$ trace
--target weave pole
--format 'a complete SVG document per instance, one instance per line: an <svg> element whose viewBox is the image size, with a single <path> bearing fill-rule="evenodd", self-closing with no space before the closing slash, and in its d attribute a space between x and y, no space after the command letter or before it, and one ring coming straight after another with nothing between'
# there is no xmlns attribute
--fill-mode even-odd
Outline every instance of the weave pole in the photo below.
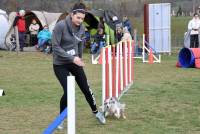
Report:
<svg viewBox="0 0 200 134"><path fill-rule="evenodd" d="M133 41L122 41L113 46L109 46L102 48L102 106L104 103L104 101L110 97L115 97L119 99L120 99L123 94L129 89L133 82L134 75L133 71L134 71L133 67L134 63L134 57L132 56L134 51L133 49L134 43Z"/></svg>
<svg viewBox="0 0 200 134"><path fill-rule="evenodd" d="M67 84L68 82L67 87L67 98L68 106L62 113L58 115L52 123L44 130L43 134L52 134L61 122L64 121L65 118L69 118L66 120L68 121L67 125L68 123L67 129L68 127L67 132L67 134L75 134L75 77L73 76L68 76L67 79Z"/></svg>
<svg viewBox="0 0 200 134"><path fill-rule="evenodd" d="M68 133L66 134L75 134L75 77L73 76L68 76L67 79L68 84L67 85L67 94L68 110L68 120L67 127Z"/></svg>

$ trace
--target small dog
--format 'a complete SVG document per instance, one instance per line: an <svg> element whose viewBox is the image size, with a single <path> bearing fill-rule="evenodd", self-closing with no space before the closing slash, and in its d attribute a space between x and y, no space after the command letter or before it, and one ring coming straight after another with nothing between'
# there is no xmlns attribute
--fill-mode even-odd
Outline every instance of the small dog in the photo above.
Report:
<svg viewBox="0 0 200 134"><path fill-rule="evenodd" d="M104 109L105 117L112 116L114 116L119 119L121 117L124 119L126 119L125 112L124 114L125 108L125 104L121 104L117 98L113 97L110 98L105 100L104 105Z"/></svg>

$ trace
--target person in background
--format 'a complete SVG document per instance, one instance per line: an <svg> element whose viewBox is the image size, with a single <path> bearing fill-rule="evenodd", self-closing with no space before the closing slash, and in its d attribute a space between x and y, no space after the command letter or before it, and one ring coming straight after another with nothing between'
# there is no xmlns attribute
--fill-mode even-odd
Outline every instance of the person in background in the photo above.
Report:
<svg viewBox="0 0 200 134"><path fill-rule="evenodd" d="M35 47L38 49L40 49L40 51L44 51L46 49L46 45L47 46L50 44L51 40L51 33L48 28L48 25L45 25L43 29L43 30L40 31L37 36L38 40L38 45Z"/></svg>
<svg viewBox="0 0 200 134"><path fill-rule="evenodd" d="M115 34L116 38L116 42L120 42L123 36L123 28L120 26L116 28L116 33Z"/></svg>
<svg viewBox="0 0 200 134"><path fill-rule="evenodd" d="M55 27L53 31L52 38L53 62L53 67L55 75L60 83L63 89L63 94L60 100L60 114L67 106L67 77L71 74L75 76L75 79L90 107L95 116L101 124L105 124L106 122L105 118L103 113L99 112L97 108L96 103L93 92L92 91L89 86L88 81L83 68L85 64L82 58L83 49L84 43L85 29L82 23L84 20L86 12L86 8L84 4L82 3L76 3L73 7L71 12L65 19L58 22ZM58 129L63 129L63 121L58 127Z"/></svg>
<svg viewBox="0 0 200 134"><path fill-rule="evenodd" d="M96 35L94 37L94 41L91 45L91 53L94 54L100 54L100 51L102 47L104 47L106 42L104 29L103 28L99 28Z"/></svg>
<svg viewBox="0 0 200 134"><path fill-rule="evenodd" d="M31 39L30 43L31 41L31 46L35 46L38 42L37 37L37 35L39 31L40 26L39 25L35 19L33 19L32 22L29 27L30 34L31 38L29 39Z"/></svg>
<svg viewBox="0 0 200 134"><path fill-rule="evenodd" d="M127 28L128 27L124 27L123 30L123 35L121 39L122 40L128 41L132 40L132 37L130 33Z"/></svg>
<svg viewBox="0 0 200 134"><path fill-rule="evenodd" d="M189 21L188 26L188 30L192 31L190 33L190 48L198 48L199 46L199 36L200 32L199 34L200 26L200 22L199 15L196 13L195 12L193 19Z"/></svg>
<svg viewBox="0 0 200 134"><path fill-rule="evenodd" d="M123 19L123 27L127 27L128 30L131 35L132 35L132 28L131 23L127 16L124 16Z"/></svg>
<svg viewBox="0 0 200 134"><path fill-rule="evenodd" d="M104 19L105 18L101 17L99 18L98 29L101 28L104 30L105 30Z"/></svg>
<svg viewBox="0 0 200 134"><path fill-rule="evenodd" d="M24 15L25 17L25 10L20 10L17 14L14 21L13 26L13 27L17 26L18 30L19 39L20 51L23 51L24 46L25 42L25 38L26 26L25 28L26 25Z"/></svg>

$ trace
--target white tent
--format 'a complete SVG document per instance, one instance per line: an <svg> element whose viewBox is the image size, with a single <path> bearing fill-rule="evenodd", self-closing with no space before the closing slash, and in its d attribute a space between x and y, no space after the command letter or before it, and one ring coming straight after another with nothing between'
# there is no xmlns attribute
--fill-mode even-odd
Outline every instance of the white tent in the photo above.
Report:
<svg viewBox="0 0 200 134"><path fill-rule="evenodd" d="M43 26L48 25L49 25L50 30L52 33L53 26L52 28L52 23L54 24L59 18L61 14L62 13L51 13L43 11L26 11L25 18L26 23L27 35L29 35L28 27L30 26L32 19L36 19L40 26L40 30L42 30ZM14 32L13 23L16 16L16 12L11 12L9 15L9 30L6 35L6 42L5 44L7 49L10 49L10 38L13 33L14 35ZM27 44L29 43L28 41Z"/></svg>
<svg viewBox="0 0 200 134"><path fill-rule="evenodd" d="M6 34L8 31L9 26L8 23L8 17L5 11L0 9L0 49L6 49L4 42L5 42L5 38Z"/></svg>

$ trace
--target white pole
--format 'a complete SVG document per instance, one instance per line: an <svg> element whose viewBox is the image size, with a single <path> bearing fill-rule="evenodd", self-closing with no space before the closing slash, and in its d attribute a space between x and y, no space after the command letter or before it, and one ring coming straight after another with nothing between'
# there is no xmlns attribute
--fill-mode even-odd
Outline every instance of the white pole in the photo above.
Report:
<svg viewBox="0 0 200 134"><path fill-rule="evenodd" d="M119 43L117 43L116 48L117 49L116 52L116 98L120 97L119 96L118 93L119 95L118 90L119 76Z"/></svg>
<svg viewBox="0 0 200 134"><path fill-rule="evenodd" d="M4 90L2 89L0 89L0 96L4 96L5 94Z"/></svg>
<svg viewBox="0 0 200 134"><path fill-rule="evenodd" d="M142 54L143 58L143 62L145 62L145 34L143 34L143 50Z"/></svg>
<svg viewBox="0 0 200 134"><path fill-rule="evenodd" d="M112 47L110 45L108 48L108 58L109 62L108 60L109 66L109 97L112 97L112 50L111 52Z"/></svg>
<svg viewBox="0 0 200 134"><path fill-rule="evenodd" d="M124 58L125 62L125 81L126 79L125 84L125 88L128 84L128 65L127 67L128 63L127 65L128 62L127 61L128 57L127 59L128 54L127 56L128 50L127 52L128 48L127 50L127 44L128 44L126 40L124 44L125 46L125 60Z"/></svg>
<svg viewBox="0 0 200 134"><path fill-rule="evenodd" d="M104 112L104 107L105 93L105 75L106 77L105 72L106 74L105 69L105 49L103 46L102 51L102 109Z"/></svg>
<svg viewBox="0 0 200 134"><path fill-rule="evenodd" d="M68 110L68 121L67 125L68 124L67 128L68 128L67 134L75 134L75 77L73 76L68 76L67 79L67 94Z"/></svg>

